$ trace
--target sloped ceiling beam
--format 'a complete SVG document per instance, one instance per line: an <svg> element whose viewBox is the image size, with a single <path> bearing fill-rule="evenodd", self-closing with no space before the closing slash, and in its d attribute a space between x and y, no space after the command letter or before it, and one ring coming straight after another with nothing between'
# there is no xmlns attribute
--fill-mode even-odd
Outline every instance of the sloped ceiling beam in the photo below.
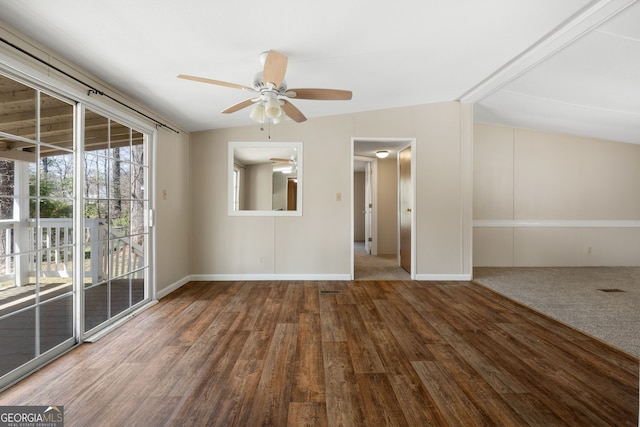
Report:
<svg viewBox="0 0 640 427"><path fill-rule="evenodd" d="M474 87L460 96L459 101L467 103L475 103L501 88L557 52L562 49L635 3L638 0L596 0L572 17L547 36L505 65Z"/></svg>

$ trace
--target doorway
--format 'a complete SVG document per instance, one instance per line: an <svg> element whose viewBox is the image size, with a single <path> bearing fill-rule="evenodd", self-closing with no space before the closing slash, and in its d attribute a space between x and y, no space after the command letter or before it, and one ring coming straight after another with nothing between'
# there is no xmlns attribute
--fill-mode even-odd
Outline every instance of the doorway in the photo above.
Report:
<svg viewBox="0 0 640 427"><path fill-rule="evenodd" d="M400 239L400 174L399 153L404 150L410 157L414 144L414 139L402 138L352 138L352 255L351 260L352 264L351 276L353 280L409 280L413 277L410 263L406 269L401 268L400 249L400 241L408 243L409 251L405 250L410 260L413 234L410 219L408 227L403 228L407 239ZM407 188L408 194L412 195L412 176L409 168L409 179L404 184ZM387 156L383 158L375 156L378 151L385 151ZM408 212L411 219L414 213Z"/></svg>

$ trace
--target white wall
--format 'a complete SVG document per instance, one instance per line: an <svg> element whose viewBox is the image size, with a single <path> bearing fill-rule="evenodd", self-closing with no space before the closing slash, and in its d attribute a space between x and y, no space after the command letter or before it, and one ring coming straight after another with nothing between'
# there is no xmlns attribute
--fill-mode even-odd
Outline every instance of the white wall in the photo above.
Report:
<svg viewBox="0 0 640 427"><path fill-rule="evenodd" d="M312 119L299 124L288 121L272 127L271 141L299 141L304 144L303 215L299 217L231 217L227 215L226 198L228 141L266 141L268 136L257 125L193 133L191 137L191 170L192 193L191 226L191 272L195 278L209 279L288 277L349 279L351 270L351 250L353 239L351 227L351 137L396 138L416 138L416 194L417 278L460 279L469 278L471 273L471 108L456 102L442 103ZM326 153L331 153L331 167L327 168Z"/></svg>
<svg viewBox="0 0 640 427"><path fill-rule="evenodd" d="M640 145L622 143L537 131L482 124L476 124L474 130L474 266L640 266Z"/></svg>

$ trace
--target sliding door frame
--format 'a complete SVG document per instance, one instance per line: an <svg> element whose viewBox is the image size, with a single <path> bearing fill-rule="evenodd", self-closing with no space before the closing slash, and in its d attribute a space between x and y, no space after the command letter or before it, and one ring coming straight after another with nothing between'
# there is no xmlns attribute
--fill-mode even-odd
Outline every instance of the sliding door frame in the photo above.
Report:
<svg viewBox="0 0 640 427"><path fill-rule="evenodd" d="M0 72L9 78L55 97L65 100L74 106L73 143L74 147L73 224L74 228L73 267L73 336L3 376L0 385L0 392L85 341L95 340L123 322L156 302L156 253L155 249L156 235L154 220L156 205L155 189L156 175L155 167L156 163L157 129L151 122L129 113L111 103L104 102L63 76L53 77L56 73L38 66L27 60L19 60L14 56L0 50ZM86 107L143 134L145 141L146 171L144 192L147 196L147 207L144 212L144 226L148 233L145 242L146 271L144 278L146 290L143 300L133 305L123 312L114 317L103 327L94 329L91 334L84 333L83 289L84 277L83 261L84 257L84 208L82 191L84 180L84 121Z"/></svg>

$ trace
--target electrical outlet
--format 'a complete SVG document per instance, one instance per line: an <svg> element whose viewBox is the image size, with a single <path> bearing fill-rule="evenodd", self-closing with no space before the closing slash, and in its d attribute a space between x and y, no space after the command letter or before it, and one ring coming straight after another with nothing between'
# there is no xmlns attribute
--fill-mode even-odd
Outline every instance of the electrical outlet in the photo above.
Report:
<svg viewBox="0 0 640 427"><path fill-rule="evenodd" d="M336 201L341 201L342 199L342 193L338 192L337 194L336 192Z"/></svg>

